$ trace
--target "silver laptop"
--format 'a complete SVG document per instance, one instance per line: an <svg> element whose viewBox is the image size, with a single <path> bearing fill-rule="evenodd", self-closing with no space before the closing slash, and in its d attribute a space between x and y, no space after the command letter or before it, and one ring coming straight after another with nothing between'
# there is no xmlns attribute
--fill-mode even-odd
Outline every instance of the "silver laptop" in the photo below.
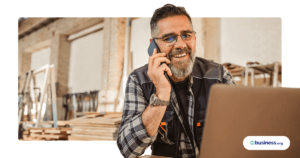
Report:
<svg viewBox="0 0 300 158"><path fill-rule="evenodd" d="M201 148L200 158L300 158L300 89L292 88L251 87L239 86L217 85L213 85L210 93L206 118L206 123L203 134ZM285 150L247 150L242 143L247 136L284 136L288 138L290 142L289 147ZM250 143L254 146L254 141Z"/></svg>

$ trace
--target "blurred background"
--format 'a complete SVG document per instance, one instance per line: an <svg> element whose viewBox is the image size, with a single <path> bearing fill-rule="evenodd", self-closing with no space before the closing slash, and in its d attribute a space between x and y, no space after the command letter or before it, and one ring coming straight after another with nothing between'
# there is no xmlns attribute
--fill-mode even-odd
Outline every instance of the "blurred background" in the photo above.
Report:
<svg viewBox="0 0 300 158"><path fill-rule="evenodd" d="M112 124L117 128L121 117L124 98L125 86L128 76L133 70L147 64L148 60L147 50L151 36L150 29L150 18L35 18L21 17L19 21L18 39L19 51L18 67L19 107L19 125L25 128L25 136L30 136L30 127L65 127L65 134L70 135L77 125L82 127L72 139L77 140L81 137L84 141L82 134L88 131L82 126L90 127L91 125L103 128L103 124ZM232 74L237 85L281 87L281 18L192 18L193 27L196 34L196 56L204 58L224 65ZM100 123L96 121L77 122L72 121L83 117L98 118L104 116L111 119ZM115 128L111 139L92 137L88 140L115 140ZM62 136L58 138L66 140L72 137ZM31 133L38 134L43 133L36 131ZM18 139L24 139L20 133ZM99 132L98 128L91 133ZM51 121L58 122L55 126ZM35 138L42 138L35 135Z"/></svg>

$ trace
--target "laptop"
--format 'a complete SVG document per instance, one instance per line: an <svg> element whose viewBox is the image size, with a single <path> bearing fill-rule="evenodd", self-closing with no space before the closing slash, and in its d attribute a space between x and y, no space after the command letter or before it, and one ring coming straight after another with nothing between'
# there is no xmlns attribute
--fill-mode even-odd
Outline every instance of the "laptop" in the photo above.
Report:
<svg viewBox="0 0 300 158"><path fill-rule="evenodd" d="M221 85L217 84L212 86L209 98L206 119L206 124L203 133L200 155L200 158L300 158L300 89L293 88L254 87ZM289 147L285 150L247 150L242 143L247 136L284 136L288 138L290 142ZM260 148L264 146L256 146Z"/></svg>

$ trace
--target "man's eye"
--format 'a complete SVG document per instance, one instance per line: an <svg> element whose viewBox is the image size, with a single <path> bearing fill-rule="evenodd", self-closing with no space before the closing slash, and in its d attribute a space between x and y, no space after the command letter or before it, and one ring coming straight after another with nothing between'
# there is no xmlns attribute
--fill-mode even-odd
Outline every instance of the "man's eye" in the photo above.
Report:
<svg viewBox="0 0 300 158"><path fill-rule="evenodd" d="M172 42L176 40L176 38L172 36L170 37L168 37L163 40L167 42Z"/></svg>
<svg viewBox="0 0 300 158"><path fill-rule="evenodd" d="M184 39L189 38L191 36L188 34L183 34L181 35L182 39Z"/></svg>

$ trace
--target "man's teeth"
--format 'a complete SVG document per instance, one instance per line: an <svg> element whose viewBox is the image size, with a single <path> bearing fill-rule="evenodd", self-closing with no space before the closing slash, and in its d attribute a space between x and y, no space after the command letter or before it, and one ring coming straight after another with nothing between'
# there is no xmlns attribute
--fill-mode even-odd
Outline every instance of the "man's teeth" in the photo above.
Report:
<svg viewBox="0 0 300 158"><path fill-rule="evenodd" d="M186 53L184 53L182 54L173 56L177 58L182 57L186 55Z"/></svg>

